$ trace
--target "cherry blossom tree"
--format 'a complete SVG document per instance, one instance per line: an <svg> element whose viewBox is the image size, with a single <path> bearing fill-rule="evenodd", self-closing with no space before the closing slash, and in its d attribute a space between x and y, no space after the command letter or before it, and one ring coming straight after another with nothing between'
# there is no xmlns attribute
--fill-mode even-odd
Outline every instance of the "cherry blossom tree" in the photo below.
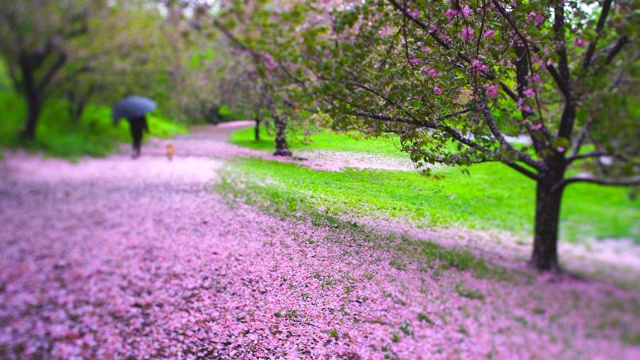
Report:
<svg viewBox="0 0 640 360"><path fill-rule="evenodd" d="M198 31L217 30L236 59L233 64L237 68L229 72L221 86L246 90L240 97L233 95L234 91L227 92L222 96L232 100L232 106L254 115L258 118L266 117L272 120L275 130L275 156L292 156L287 140L287 132L294 128L292 121L297 121L300 117L295 115L302 103L307 103L307 98L301 95L301 90L304 86L304 82L297 82L294 74L302 69L301 65L291 61L289 49L293 50L303 34L294 30L305 21L306 7L303 2L259 0L251 1L222 1L192 0L187 2Z"/></svg>
<svg viewBox="0 0 640 360"><path fill-rule="evenodd" d="M395 133L401 139L402 148L426 175L432 175L431 164L462 166L493 161L500 162L536 182L535 233L531 265L540 270L558 271L558 228L562 195L567 186L578 182L617 186L634 186L640 184L639 110L637 89L640 70L638 38L640 13L633 1L524 1L476 0L472 1L370 0L366 1L307 2L308 15L298 48L291 61L303 62L312 75L301 76L296 80L314 88L310 93L324 101L323 111L332 117L334 129L357 130L367 134ZM525 143L512 140L514 136L527 137Z"/></svg>

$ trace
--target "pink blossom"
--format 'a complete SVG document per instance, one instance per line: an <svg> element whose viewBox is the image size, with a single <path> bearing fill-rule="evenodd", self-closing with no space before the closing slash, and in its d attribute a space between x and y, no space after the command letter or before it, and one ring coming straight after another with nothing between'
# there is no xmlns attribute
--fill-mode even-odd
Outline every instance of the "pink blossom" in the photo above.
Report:
<svg viewBox="0 0 640 360"><path fill-rule="evenodd" d="M439 87L435 86L437 87L433 87L435 88L433 89L436 94L440 95L442 92L442 91Z"/></svg>
<svg viewBox="0 0 640 360"><path fill-rule="evenodd" d="M484 33L484 37L487 38L493 38L495 35L495 31L493 30L488 30L488 31Z"/></svg>
<svg viewBox="0 0 640 360"><path fill-rule="evenodd" d="M420 61L420 60L416 58L413 58L409 60L409 63L413 66L417 65Z"/></svg>
<svg viewBox="0 0 640 360"><path fill-rule="evenodd" d="M445 12L445 16L450 19L451 19L457 15L458 15L458 11L453 9L449 9Z"/></svg>
<svg viewBox="0 0 640 360"><path fill-rule="evenodd" d="M574 46L578 47L582 47L586 46L587 43L586 42L584 39L580 38L576 37L573 42Z"/></svg>
<svg viewBox="0 0 640 360"><path fill-rule="evenodd" d="M408 14L412 19L416 19L418 18L420 14L420 10L416 9L414 9L409 11L408 10Z"/></svg>
<svg viewBox="0 0 640 360"><path fill-rule="evenodd" d="M462 31L462 36L461 34L462 39L466 41L471 40L473 39L474 31L475 30L469 27L465 27Z"/></svg>
<svg viewBox="0 0 640 360"><path fill-rule="evenodd" d="M471 10L467 5L466 7L462 9L462 15L466 17L470 15L472 11Z"/></svg>
<svg viewBox="0 0 640 360"><path fill-rule="evenodd" d="M566 151L566 148L562 146L558 146L560 147L557 147L557 151L561 153L562 153Z"/></svg>
<svg viewBox="0 0 640 360"><path fill-rule="evenodd" d="M486 87L486 93L485 91L486 96L490 98L494 98L498 93L499 91L497 86L495 85L491 85Z"/></svg>
<svg viewBox="0 0 640 360"><path fill-rule="evenodd" d="M524 89L523 94L527 97L532 97L534 96L536 92L531 88L529 88L525 90Z"/></svg>
<svg viewBox="0 0 640 360"><path fill-rule="evenodd" d="M267 70L273 70L277 68L277 65L273 57L269 54L263 54L264 61L264 65Z"/></svg>
<svg viewBox="0 0 640 360"><path fill-rule="evenodd" d="M536 131L541 130L543 126L542 123L539 123L535 124L531 126L531 130Z"/></svg>
<svg viewBox="0 0 640 360"><path fill-rule="evenodd" d="M472 63L470 70L472 73L486 71L488 68L488 66L483 63L479 60L475 59Z"/></svg>
<svg viewBox="0 0 640 360"><path fill-rule="evenodd" d="M425 46L424 46L422 47L421 47L420 51L423 53L427 53L431 52L431 49L429 47Z"/></svg>
<svg viewBox="0 0 640 360"><path fill-rule="evenodd" d="M422 71L429 75L433 77L435 77L439 76L439 73L434 69L428 68L424 68Z"/></svg>
<svg viewBox="0 0 640 360"><path fill-rule="evenodd" d="M522 104L518 106L517 109L520 110L527 112L531 112L532 110L531 106L524 104Z"/></svg>

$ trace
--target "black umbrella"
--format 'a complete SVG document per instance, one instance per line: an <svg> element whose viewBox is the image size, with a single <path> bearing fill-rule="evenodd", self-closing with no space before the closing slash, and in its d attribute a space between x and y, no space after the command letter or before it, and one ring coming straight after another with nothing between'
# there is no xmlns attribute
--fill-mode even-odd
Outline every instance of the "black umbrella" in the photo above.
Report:
<svg viewBox="0 0 640 360"><path fill-rule="evenodd" d="M111 116L113 121L116 122L122 118L134 118L143 116L156 108L156 102L149 98L141 96L129 96L119 101L113 108Z"/></svg>

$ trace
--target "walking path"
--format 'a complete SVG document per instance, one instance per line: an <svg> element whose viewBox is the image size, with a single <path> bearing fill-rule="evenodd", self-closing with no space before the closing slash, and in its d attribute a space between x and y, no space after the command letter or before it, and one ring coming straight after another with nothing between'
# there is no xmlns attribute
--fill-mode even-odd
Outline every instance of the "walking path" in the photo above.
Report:
<svg viewBox="0 0 640 360"><path fill-rule="evenodd" d="M366 241L351 232L314 226L308 222L273 218L242 204L230 204L211 189L224 160L240 156L272 157L263 153L225 143L229 133L248 122L197 129L194 133L169 140L154 139L144 147L142 157L133 161L126 151L103 159L85 158L76 163L21 154L8 154L0 163L0 358L109 359L113 358L226 359L376 359L400 357L404 359L459 358L598 358L639 359L640 342L640 294L597 281L552 283L528 271L511 280L477 279L471 271L431 267L381 244L388 240ZM408 228L414 237L428 237L452 244L456 239L480 248L474 234L458 234L453 230L427 234ZM164 157L168 142L177 149L173 162ZM394 224L380 222L381 230L396 229ZM504 263L520 263L507 258Z"/></svg>

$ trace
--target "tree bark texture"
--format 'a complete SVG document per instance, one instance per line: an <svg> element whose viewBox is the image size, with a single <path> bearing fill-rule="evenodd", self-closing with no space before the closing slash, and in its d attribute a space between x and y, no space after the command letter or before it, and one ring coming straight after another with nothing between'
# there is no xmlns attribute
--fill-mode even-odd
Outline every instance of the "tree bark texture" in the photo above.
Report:
<svg viewBox="0 0 640 360"><path fill-rule="evenodd" d="M86 100L82 98L80 99L69 98L69 115L71 119L74 124L79 124L81 120L86 104Z"/></svg>
<svg viewBox="0 0 640 360"><path fill-rule="evenodd" d="M254 141L259 142L260 140L260 128L261 120L260 120L256 118L255 122L254 135Z"/></svg>
<svg viewBox="0 0 640 360"><path fill-rule="evenodd" d="M564 173L564 166L558 165L552 171L540 172L540 178L537 183L536 194L535 226L534 243L533 251L530 264L536 268L543 271L559 271L557 246L561 204L564 187L558 185L562 180Z"/></svg>
<svg viewBox="0 0 640 360"><path fill-rule="evenodd" d="M26 140L31 140L35 139L36 135L36 127L38 124L38 119L40 119L40 114L42 111L42 100L37 97L39 96L36 95L32 96L27 96L27 118L24 127L20 133L20 137Z"/></svg>
<svg viewBox="0 0 640 360"><path fill-rule="evenodd" d="M27 116L24 127L20 135L24 139L31 140L35 138L37 124L40 116L45 98L45 91L50 84L55 75L66 62L67 58L65 53L56 53L52 64L42 70L44 62L53 54L53 46L49 43L44 51L33 53L21 53L19 57L19 66L22 77L22 81L18 90L24 94L27 104ZM40 76L36 75L38 71L42 71Z"/></svg>
<svg viewBox="0 0 640 360"><path fill-rule="evenodd" d="M279 116L274 116L274 120L276 128L276 140L275 138L276 145L276 149L273 155L276 156L292 156L291 152L288 148L286 137L286 131L287 123Z"/></svg>
<svg viewBox="0 0 640 360"><path fill-rule="evenodd" d="M24 127L20 135L24 139L29 140L33 140L35 137L37 125L42 110L43 100L43 96L39 94L37 90L32 88L30 89L26 89L27 111L27 115Z"/></svg>

